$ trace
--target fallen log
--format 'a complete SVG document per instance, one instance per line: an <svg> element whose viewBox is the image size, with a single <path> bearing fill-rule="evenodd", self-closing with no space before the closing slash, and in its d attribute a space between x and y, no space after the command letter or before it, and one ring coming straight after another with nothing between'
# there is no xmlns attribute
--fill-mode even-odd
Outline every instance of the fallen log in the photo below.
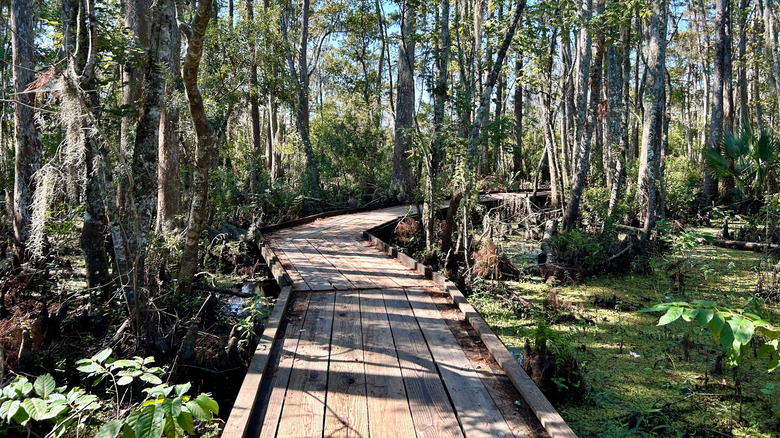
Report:
<svg viewBox="0 0 780 438"><path fill-rule="evenodd" d="M770 253L777 252L780 248L780 246L763 243L743 241L720 239L714 239L696 238L696 241L700 244L711 244L720 247L741 250L745 250L757 252L762 252L766 251Z"/></svg>

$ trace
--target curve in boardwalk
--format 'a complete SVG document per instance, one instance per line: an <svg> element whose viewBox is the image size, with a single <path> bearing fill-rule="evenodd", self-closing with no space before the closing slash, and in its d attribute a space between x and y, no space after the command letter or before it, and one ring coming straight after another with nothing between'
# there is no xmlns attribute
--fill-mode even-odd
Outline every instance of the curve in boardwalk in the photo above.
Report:
<svg viewBox="0 0 780 438"><path fill-rule="evenodd" d="M406 215L410 208L403 206L322 219L267 235L263 253L283 287L222 437L310 437L333 436L360 437L495 437L544 436L548 435L535 418L519 414L519 398L506 375L480 342L473 342L474 333L442 295L442 287L361 240L363 232Z"/></svg>

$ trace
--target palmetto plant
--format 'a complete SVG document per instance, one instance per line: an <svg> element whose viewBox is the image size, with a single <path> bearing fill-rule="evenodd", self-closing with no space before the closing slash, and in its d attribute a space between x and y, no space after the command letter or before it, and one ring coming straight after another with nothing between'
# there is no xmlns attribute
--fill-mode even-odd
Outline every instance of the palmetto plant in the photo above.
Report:
<svg viewBox="0 0 780 438"><path fill-rule="evenodd" d="M759 199L765 192L774 192L777 188L777 175L780 168L780 139L770 132L765 130L758 132L748 125L744 125L738 134L730 133L725 136L720 148L710 146L704 150L704 156L713 171L717 176L725 178L733 178L735 184L744 196L752 196Z"/></svg>

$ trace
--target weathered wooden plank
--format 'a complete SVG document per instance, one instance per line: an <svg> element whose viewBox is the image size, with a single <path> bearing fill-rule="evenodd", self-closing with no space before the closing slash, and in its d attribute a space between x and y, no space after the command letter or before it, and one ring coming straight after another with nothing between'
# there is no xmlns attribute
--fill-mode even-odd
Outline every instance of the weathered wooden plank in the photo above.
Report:
<svg viewBox="0 0 780 438"><path fill-rule="evenodd" d="M360 311L360 295L356 290L336 293L336 298L328 375L328 391L326 399L325 426L325 437L368 437L368 415L361 322Z"/></svg>
<svg viewBox="0 0 780 438"><path fill-rule="evenodd" d="M344 259L346 259L359 270L361 275L379 288L388 288L399 287L399 284L395 282L392 278L387 276L381 263L386 258L378 253L374 253L373 257L365 256L363 246L359 243L336 242L335 244Z"/></svg>
<svg viewBox="0 0 780 438"><path fill-rule="evenodd" d="M312 294L298 345L277 433L278 437L322 437L326 398L328 367L335 294L334 292L320 292Z"/></svg>
<svg viewBox="0 0 780 438"><path fill-rule="evenodd" d="M274 308L256 348L232 411L223 431L222 436L226 438L243 438L247 430L249 421L251 417L270 355L271 349L276 339L280 324L286 310L292 287L288 285L282 288Z"/></svg>
<svg viewBox="0 0 780 438"><path fill-rule="evenodd" d="M308 260L309 266L317 272L321 279L329 283L335 290L346 290L355 288L353 284L343 275L333 263L319 253L315 246L308 239L292 239L290 242L297 247L300 252Z"/></svg>
<svg viewBox="0 0 780 438"><path fill-rule="evenodd" d="M370 279L361 273L360 269L354 266L349 258L344 256L343 252L339 250L339 241L321 239L317 240L312 239L308 241L318 250L321 255L329 260L356 289L369 289L378 287Z"/></svg>
<svg viewBox="0 0 780 438"><path fill-rule="evenodd" d="M454 407L462 428L467 437L513 437L512 432L492 398L466 356L427 292L416 288L406 289L407 296Z"/></svg>
<svg viewBox="0 0 780 438"><path fill-rule="evenodd" d="M331 290L333 287L311 264L308 259L295 244L292 243L292 239L288 239L283 242L277 242L276 251L281 251L290 261L296 268L311 290Z"/></svg>
<svg viewBox="0 0 780 438"><path fill-rule="evenodd" d="M246 436L267 438L275 436L291 371L295 353L299 340L303 323L311 296L311 292L297 292L291 299L290 307L285 318L284 332L274 345L273 350L272 367L263 379L260 389L260 396L256 402L255 407Z"/></svg>
<svg viewBox="0 0 780 438"><path fill-rule="evenodd" d="M403 438L416 436L400 367L381 291L377 290L362 290L360 294L361 319L366 379L369 431L371 437L392 437Z"/></svg>
<svg viewBox="0 0 780 438"><path fill-rule="evenodd" d="M394 339L415 428L418 437L462 437L463 435L445 389L441 381L427 345L413 314L403 290L382 290L386 308Z"/></svg>

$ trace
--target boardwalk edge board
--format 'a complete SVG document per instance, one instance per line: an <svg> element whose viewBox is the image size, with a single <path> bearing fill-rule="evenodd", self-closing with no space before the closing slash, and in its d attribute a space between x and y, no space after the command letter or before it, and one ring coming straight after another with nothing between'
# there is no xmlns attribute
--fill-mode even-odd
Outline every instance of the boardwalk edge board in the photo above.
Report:
<svg viewBox="0 0 780 438"><path fill-rule="evenodd" d="M292 288L292 281L271 249L266 245L261 245L261 251L277 283L281 286L281 290L254 353L230 415L223 430L222 438L242 438L246 435L249 423L267 366L269 362L270 354L277 337L281 321L286 311Z"/></svg>
<svg viewBox="0 0 780 438"><path fill-rule="evenodd" d="M546 430L552 438L568 438L577 436L565 422L557 411L526 373L497 336L468 301L456 285L428 267L405 254L373 235L371 232L388 224L384 224L363 233L363 238L392 257L396 258L409 269L415 270L429 279L442 286L451 297L491 354L527 403Z"/></svg>

